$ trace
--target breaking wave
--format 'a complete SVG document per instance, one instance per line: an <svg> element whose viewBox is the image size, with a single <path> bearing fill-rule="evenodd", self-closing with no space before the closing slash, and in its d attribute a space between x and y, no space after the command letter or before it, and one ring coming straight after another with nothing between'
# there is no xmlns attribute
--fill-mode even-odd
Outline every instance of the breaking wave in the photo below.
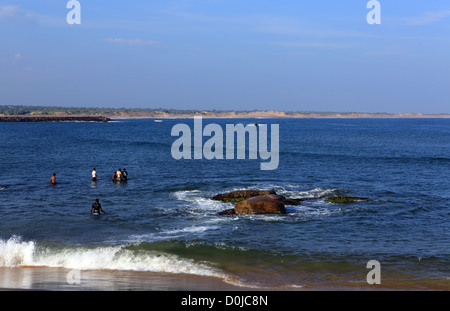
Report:
<svg viewBox="0 0 450 311"><path fill-rule="evenodd" d="M130 245L105 246L89 247L81 246L59 247L43 247L32 241L23 241L20 237L14 236L7 240L0 240L0 267L14 268L17 267L41 267L62 268L84 270L118 270L180 273L221 278L227 281L231 280L230 276L219 270L202 263L198 263L193 260L178 257L178 256L155 251L147 250L140 248L133 249Z"/></svg>

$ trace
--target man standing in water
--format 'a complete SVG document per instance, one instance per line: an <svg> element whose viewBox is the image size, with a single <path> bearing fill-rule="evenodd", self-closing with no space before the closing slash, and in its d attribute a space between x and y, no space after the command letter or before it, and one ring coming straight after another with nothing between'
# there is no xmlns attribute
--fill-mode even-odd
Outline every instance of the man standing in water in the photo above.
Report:
<svg viewBox="0 0 450 311"><path fill-rule="evenodd" d="M92 206L90 210L90 214L92 215L93 213L96 214L100 215L101 212L105 214L107 213L101 208L101 204L99 203L99 199L96 199Z"/></svg>
<svg viewBox="0 0 450 311"><path fill-rule="evenodd" d="M119 168L117 172L116 173L116 178L120 181L122 181L123 177L121 169Z"/></svg>
<svg viewBox="0 0 450 311"><path fill-rule="evenodd" d="M92 175L92 181L95 182L97 181L97 175L96 170L97 169L93 168Z"/></svg>
<svg viewBox="0 0 450 311"><path fill-rule="evenodd" d="M127 181L128 175L128 171L127 173L126 168L124 168L122 173L123 177L123 181Z"/></svg>
<svg viewBox="0 0 450 311"><path fill-rule="evenodd" d="M56 184L56 173L53 173L53 176L51 178L51 184L54 185Z"/></svg>

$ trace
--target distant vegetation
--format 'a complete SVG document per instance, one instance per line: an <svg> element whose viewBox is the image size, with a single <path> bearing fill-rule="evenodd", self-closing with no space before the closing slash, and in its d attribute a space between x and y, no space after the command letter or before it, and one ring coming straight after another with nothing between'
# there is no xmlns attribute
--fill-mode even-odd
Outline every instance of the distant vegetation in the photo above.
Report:
<svg viewBox="0 0 450 311"><path fill-rule="evenodd" d="M206 115L211 114L218 115L232 113L236 115L236 116L260 112L259 110L244 111L220 110L190 110L176 109L154 108L98 108L76 107L37 106L0 105L0 115L19 116L65 116L84 115L97 116L120 117L124 117L128 116L133 117L146 116L155 117L167 115L174 116L199 115Z"/></svg>
<svg viewBox="0 0 450 311"><path fill-rule="evenodd" d="M67 115L112 115L122 113L138 112L151 111L155 111L159 109L133 109L121 108L117 109L109 108L92 108L70 107L41 106L24 106L4 105L0 105L0 114L7 115L19 116L28 115L49 115L49 116L62 114Z"/></svg>
<svg viewBox="0 0 450 311"><path fill-rule="evenodd" d="M57 115L106 115L111 116L124 114L125 115L157 113L164 113L174 115L197 114L202 112L198 110L163 109L165 108L94 108L72 107L41 106L30 106L8 105L0 105L0 115L22 116L29 115L46 115L50 116ZM223 110L208 110L208 112L219 113L223 113L228 112ZM235 114L246 113L243 111L236 111Z"/></svg>
<svg viewBox="0 0 450 311"><path fill-rule="evenodd" d="M56 115L98 115L109 116L132 115L164 114L177 115L219 114L224 114L232 112L237 115L244 115L250 113L254 113L263 112L263 110L236 111L232 110L190 110L176 109L154 108L97 108L75 107L40 106L30 106L8 105L0 105L0 115L22 116L31 115L53 116ZM289 116L294 116L300 112L292 111L288 112L283 112L284 115ZM301 112L304 115L314 114L316 112ZM321 115L326 115L333 114L332 112L322 112Z"/></svg>

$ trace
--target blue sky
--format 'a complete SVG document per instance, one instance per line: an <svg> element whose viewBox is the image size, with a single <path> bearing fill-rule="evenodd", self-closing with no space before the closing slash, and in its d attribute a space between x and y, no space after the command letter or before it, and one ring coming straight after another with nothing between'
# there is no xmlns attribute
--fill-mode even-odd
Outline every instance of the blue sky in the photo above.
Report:
<svg viewBox="0 0 450 311"><path fill-rule="evenodd" d="M381 0L381 25L369 25L366 21L367 0L324 1L276 0L217 0L153 1L133 0L127 1L81 0L81 25L67 25L67 0L0 0L0 105L50 105L57 106L245 110L325 111L450 113L450 2L446 0Z"/></svg>

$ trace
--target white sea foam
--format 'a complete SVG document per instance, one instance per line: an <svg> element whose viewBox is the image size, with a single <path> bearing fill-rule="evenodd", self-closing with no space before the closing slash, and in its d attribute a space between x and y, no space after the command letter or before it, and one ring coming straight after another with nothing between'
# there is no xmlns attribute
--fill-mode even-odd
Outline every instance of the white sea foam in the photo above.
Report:
<svg viewBox="0 0 450 311"><path fill-rule="evenodd" d="M184 227L165 229L158 232L147 233L143 234L131 235L122 241L125 243L135 243L150 242L166 241L175 239L189 235L201 236L202 234L212 230L217 230L221 228L217 223L224 220L224 217L219 217L216 219L209 219L204 221L205 225L195 226L196 225Z"/></svg>
<svg viewBox="0 0 450 311"><path fill-rule="evenodd" d="M166 235L176 235L182 233L201 233L205 232L209 230L215 230L221 228L217 226L189 226L191 227L187 227L176 229L166 230L161 233L161 234Z"/></svg>
<svg viewBox="0 0 450 311"><path fill-rule="evenodd" d="M177 191L173 194L178 200L191 201L192 201L192 197L199 194L201 192L198 190L182 190L178 191Z"/></svg>
<svg viewBox="0 0 450 311"><path fill-rule="evenodd" d="M211 200L207 194L203 193L198 190L190 190L188 191L178 191L173 194L177 200L182 201L189 203L189 207L193 209L197 209L213 211L222 210L227 204L220 201Z"/></svg>
<svg viewBox="0 0 450 311"><path fill-rule="evenodd" d="M5 241L0 239L0 267L14 267L24 265L32 265L33 261L33 255L35 251L35 246L34 242L23 242L18 236L12 236L9 240Z"/></svg>
<svg viewBox="0 0 450 311"><path fill-rule="evenodd" d="M270 190L274 190L277 194L285 196L288 198L298 198L309 199L320 198L336 194L340 190L333 188L326 188L318 187L308 190L304 190L304 186L288 184L289 185L269 184L258 185L246 187L234 188L227 191L226 192L236 191L241 190L252 190L257 189Z"/></svg>
<svg viewBox="0 0 450 311"><path fill-rule="evenodd" d="M338 189L322 188L318 187L310 190L290 190L280 189L280 190L276 192L281 195L283 195L287 197L297 198L308 199L320 198L333 195L338 191Z"/></svg>

